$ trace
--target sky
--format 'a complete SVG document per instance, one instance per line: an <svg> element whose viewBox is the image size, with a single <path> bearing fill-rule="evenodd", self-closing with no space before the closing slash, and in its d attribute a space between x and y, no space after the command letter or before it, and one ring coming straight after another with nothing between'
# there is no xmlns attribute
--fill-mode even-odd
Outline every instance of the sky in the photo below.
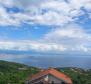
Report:
<svg viewBox="0 0 91 84"><path fill-rule="evenodd" d="M0 50L5 50L5 51L9 50L22 51L31 51L43 53L66 53L80 53L78 54L86 53L91 54L91 0L0 0Z"/></svg>

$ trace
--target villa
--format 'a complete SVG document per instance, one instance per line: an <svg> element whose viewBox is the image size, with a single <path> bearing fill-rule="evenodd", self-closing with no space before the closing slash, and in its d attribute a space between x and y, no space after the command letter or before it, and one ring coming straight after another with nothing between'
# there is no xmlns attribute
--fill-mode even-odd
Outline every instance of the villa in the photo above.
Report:
<svg viewBox="0 0 91 84"><path fill-rule="evenodd" d="M26 84L72 84L71 78L70 78L66 75L63 73L56 70L52 68L49 69L45 70L44 70L36 74L31 77L29 77L28 82L27 80Z"/></svg>

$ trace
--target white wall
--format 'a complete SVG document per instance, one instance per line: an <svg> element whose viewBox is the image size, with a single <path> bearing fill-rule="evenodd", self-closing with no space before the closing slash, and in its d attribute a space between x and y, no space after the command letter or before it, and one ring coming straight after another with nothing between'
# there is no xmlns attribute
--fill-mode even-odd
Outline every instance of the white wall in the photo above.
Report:
<svg viewBox="0 0 91 84"><path fill-rule="evenodd" d="M45 80L49 80L51 84L52 81L54 81L54 83L58 83L61 84L63 81L62 80L55 77L51 75L48 75L44 77Z"/></svg>

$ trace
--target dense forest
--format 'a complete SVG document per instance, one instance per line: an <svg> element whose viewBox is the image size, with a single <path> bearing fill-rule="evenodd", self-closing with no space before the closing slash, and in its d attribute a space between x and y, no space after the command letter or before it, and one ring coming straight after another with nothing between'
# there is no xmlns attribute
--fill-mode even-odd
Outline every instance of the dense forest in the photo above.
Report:
<svg viewBox="0 0 91 84"><path fill-rule="evenodd" d="M39 72L41 69L35 67L29 66L22 64L10 62L2 61L0 61L0 84L24 84L28 77ZM56 68L57 70L62 72L69 76L72 80L73 82L73 84L91 84L91 70L84 70L79 68L75 68L69 67L67 68Z"/></svg>

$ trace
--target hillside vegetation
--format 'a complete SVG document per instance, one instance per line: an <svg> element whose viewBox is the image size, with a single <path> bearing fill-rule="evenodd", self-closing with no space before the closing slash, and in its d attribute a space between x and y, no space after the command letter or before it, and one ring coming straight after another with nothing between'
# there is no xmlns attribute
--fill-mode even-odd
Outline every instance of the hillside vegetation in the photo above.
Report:
<svg viewBox="0 0 91 84"><path fill-rule="evenodd" d="M17 63L2 61L0 61L0 84L24 84L25 81L29 75L32 75L39 72L39 69L34 67L29 67L25 65Z"/></svg>
<svg viewBox="0 0 91 84"><path fill-rule="evenodd" d="M16 63L3 61L0 61L0 84L24 84L27 78L32 75L37 73L41 70L39 68L31 67L27 66L23 64ZM75 68L69 67L67 68L56 68L57 70L62 72L69 76L72 80L73 82L73 84L91 84L91 70L84 70L79 68Z"/></svg>
<svg viewBox="0 0 91 84"><path fill-rule="evenodd" d="M91 70L84 70L80 68L74 68L68 67L70 68L58 68L56 69L64 73L70 77L72 79L73 83L74 84L91 84Z"/></svg>

